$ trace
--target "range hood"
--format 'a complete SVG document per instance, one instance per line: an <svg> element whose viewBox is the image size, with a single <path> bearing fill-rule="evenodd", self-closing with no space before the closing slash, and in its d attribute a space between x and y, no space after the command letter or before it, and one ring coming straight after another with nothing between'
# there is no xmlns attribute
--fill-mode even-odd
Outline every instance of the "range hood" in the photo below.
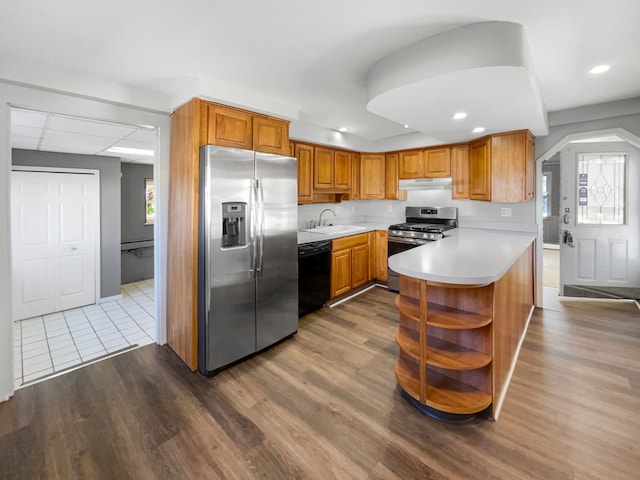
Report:
<svg viewBox="0 0 640 480"><path fill-rule="evenodd" d="M436 190L448 188L451 188L452 182L452 177L445 177L443 178L428 178L405 180L399 180L399 190Z"/></svg>

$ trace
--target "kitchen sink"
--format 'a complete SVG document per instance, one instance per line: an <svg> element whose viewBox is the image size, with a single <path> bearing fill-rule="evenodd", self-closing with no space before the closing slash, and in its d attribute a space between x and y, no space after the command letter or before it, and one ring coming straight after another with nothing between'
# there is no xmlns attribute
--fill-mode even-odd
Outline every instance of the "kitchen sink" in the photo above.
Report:
<svg viewBox="0 0 640 480"><path fill-rule="evenodd" d="M302 231L328 235L348 233L361 231L367 228L363 226L351 225L330 225L326 226L317 227L313 228L304 229Z"/></svg>

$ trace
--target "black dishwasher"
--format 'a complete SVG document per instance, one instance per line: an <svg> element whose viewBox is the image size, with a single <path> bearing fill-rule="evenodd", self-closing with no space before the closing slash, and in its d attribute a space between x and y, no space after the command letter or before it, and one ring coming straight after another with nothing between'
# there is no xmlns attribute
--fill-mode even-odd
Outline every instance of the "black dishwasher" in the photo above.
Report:
<svg viewBox="0 0 640 480"><path fill-rule="evenodd" d="M330 296L331 249L332 245L331 240L323 240L298 245L298 279L299 284L298 288L299 298L299 317L304 315L323 306L325 302L329 300Z"/></svg>

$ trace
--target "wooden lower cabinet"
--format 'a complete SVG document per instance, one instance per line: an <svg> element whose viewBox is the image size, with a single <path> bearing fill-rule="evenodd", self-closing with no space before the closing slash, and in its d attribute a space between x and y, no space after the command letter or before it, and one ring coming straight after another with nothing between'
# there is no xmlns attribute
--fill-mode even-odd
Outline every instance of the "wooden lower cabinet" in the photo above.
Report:
<svg viewBox="0 0 640 480"><path fill-rule="evenodd" d="M333 240L332 250L331 273L331 299L335 298L345 294L365 284L369 281L370 258L370 252L369 237L368 233L364 233L336 239Z"/></svg>
<svg viewBox="0 0 640 480"><path fill-rule="evenodd" d="M445 415L470 415L485 412L496 419L510 380L510 373L517 359L518 346L525 334L528 320L533 308L533 245L528 248L499 280L487 285L467 285L438 283L400 275L400 292L396 299L396 305L399 311L399 326L395 337L400 350L396 370L396 377L400 386L419 408L434 416L444 413L444 418L451 419Z"/></svg>
<svg viewBox="0 0 640 480"><path fill-rule="evenodd" d="M388 280L388 232L385 230L377 230L375 233L375 246L373 249L375 252L374 273L374 277L377 282L386 285Z"/></svg>
<svg viewBox="0 0 640 480"><path fill-rule="evenodd" d="M352 264L351 257L352 259L351 249L346 249L332 252L331 269L331 299L349 292L352 288L351 276Z"/></svg>
<svg viewBox="0 0 640 480"><path fill-rule="evenodd" d="M351 249L351 287L354 288L360 287L369 281L369 252L370 250L368 240L366 244L356 246Z"/></svg>

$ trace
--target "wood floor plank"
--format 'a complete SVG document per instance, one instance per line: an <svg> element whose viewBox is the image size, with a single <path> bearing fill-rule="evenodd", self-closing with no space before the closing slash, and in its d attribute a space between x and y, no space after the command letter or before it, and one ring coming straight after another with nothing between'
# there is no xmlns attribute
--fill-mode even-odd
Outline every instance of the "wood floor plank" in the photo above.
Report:
<svg viewBox="0 0 640 480"><path fill-rule="evenodd" d="M535 310L498 423L481 419L465 425L443 424L417 411L400 395L393 372L399 351L394 339L399 317L390 292L377 287L333 308L320 310L301 319L298 335L209 379L189 371L168 347L147 346L20 390L7 402L0 404L0 479L48 478L53 479L97 478L144 479L204 478L229 479L485 479L619 480L636 479L640 464L640 313L633 302L561 301L561 311Z"/></svg>

